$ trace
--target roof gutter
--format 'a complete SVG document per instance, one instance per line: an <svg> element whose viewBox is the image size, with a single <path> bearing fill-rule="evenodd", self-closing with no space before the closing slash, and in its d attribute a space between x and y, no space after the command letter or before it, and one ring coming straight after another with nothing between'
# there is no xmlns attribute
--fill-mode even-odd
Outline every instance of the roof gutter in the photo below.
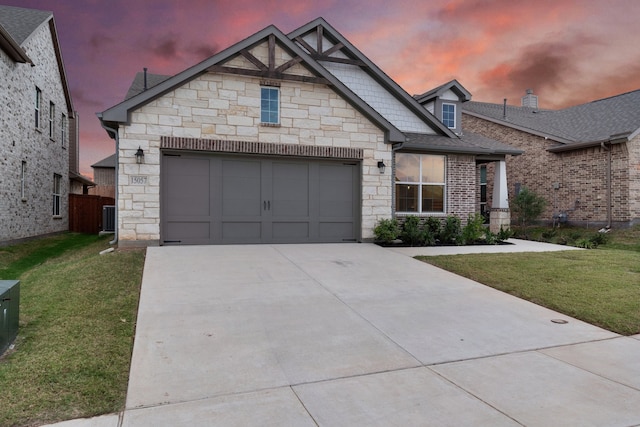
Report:
<svg viewBox="0 0 640 427"><path fill-rule="evenodd" d="M115 200L114 219L115 223L114 230L114 239L109 242L110 245L118 244L119 230L118 222L119 212L118 206L119 188L118 182L119 178L119 137L118 130L110 127L105 124L102 120L102 116L99 112L98 116L100 119L101 125L107 132L115 141L116 146L115 147L116 158L115 165L115 177L116 181L115 190Z"/></svg>
<svg viewBox="0 0 640 427"><path fill-rule="evenodd" d="M630 132L625 133L612 135L606 139L593 141L589 141L577 143L573 143L565 145L548 148L547 151L554 153L558 153L563 152L576 150L586 148L602 146L605 144L612 145L617 144L624 143L629 141Z"/></svg>

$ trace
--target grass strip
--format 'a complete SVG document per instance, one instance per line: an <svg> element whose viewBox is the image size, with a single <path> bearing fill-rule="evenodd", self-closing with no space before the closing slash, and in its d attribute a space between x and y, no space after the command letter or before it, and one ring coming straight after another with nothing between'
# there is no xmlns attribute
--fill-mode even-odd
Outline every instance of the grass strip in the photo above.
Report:
<svg viewBox="0 0 640 427"><path fill-rule="evenodd" d="M131 353L144 257L144 251L117 251L99 256L101 250L108 248L109 237L102 237L67 234L41 240L41 244L29 243L10 248L9 252L15 259L3 266L2 275L20 272L21 288L20 329L15 349L0 359L0 426L27 426L120 411L125 401Z"/></svg>

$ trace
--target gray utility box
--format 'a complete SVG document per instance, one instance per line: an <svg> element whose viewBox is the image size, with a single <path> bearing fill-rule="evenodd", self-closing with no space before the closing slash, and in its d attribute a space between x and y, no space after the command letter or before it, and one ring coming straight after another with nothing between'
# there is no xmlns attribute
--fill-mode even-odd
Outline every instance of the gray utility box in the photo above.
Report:
<svg viewBox="0 0 640 427"><path fill-rule="evenodd" d="M19 321L20 284L18 280L0 280L0 355L5 352L17 337Z"/></svg>

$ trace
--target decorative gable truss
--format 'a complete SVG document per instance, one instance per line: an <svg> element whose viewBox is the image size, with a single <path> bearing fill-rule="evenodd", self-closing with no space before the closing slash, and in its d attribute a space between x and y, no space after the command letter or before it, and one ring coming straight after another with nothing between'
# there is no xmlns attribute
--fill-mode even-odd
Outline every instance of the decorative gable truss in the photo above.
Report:
<svg viewBox="0 0 640 427"><path fill-rule="evenodd" d="M317 76L304 66L304 59L277 42L275 35L271 34L266 40L254 46L242 49L229 60L209 67L207 71L258 77L265 79L284 80L330 85L332 84L328 79Z"/></svg>

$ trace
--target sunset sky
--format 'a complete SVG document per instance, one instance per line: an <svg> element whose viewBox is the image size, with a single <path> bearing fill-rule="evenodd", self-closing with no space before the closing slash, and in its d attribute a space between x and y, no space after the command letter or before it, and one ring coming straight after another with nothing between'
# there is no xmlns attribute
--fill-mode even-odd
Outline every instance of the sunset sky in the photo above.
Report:
<svg viewBox="0 0 640 427"><path fill-rule="evenodd" d="M622 93L640 88L640 1L634 0L335 0L313 1L291 0L0 0L2 4L53 11L74 105L80 116L81 173L92 176L90 165L115 152L115 144L101 127L95 114L121 102L136 73L147 67L151 73L172 75L181 71L273 23L286 34L318 17L323 17L410 94L422 93L456 77L471 93L475 101L500 103L506 97L509 104L517 105L528 87L538 95L541 108L560 108Z"/></svg>

